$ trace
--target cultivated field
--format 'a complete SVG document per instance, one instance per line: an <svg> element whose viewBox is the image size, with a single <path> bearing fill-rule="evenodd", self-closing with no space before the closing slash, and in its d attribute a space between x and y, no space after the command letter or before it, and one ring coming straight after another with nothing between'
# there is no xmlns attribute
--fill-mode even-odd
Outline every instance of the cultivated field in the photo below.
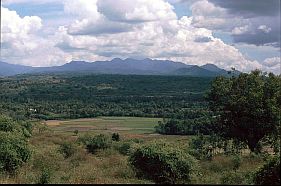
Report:
<svg viewBox="0 0 281 186"><path fill-rule="evenodd" d="M158 121L162 121L162 119L160 118L151 118L129 117L99 117L97 118L78 119L70 120L66 120L62 121L58 120L50 120L45 122L47 126L48 126L52 129L57 132L72 132L76 130L80 132L91 131L101 132L102 131L125 133L147 134L154 133L154 127L157 125Z"/></svg>

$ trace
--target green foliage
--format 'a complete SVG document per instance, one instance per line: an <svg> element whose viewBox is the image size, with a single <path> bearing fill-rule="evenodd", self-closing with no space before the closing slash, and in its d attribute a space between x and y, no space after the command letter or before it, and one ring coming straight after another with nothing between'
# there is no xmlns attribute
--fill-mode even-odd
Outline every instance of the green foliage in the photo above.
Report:
<svg viewBox="0 0 281 186"><path fill-rule="evenodd" d="M12 132L16 130L18 128L18 124L12 120L13 119L9 117L4 115L0 115L0 131L8 132Z"/></svg>
<svg viewBox="0 0 281 186"><path fill-rule="evenodd" d="M139 176L142 176L149 179L154 181L157 183L190 183L192 174L194 173L196 165L196 160L191 156L179 148L177 147L173 147L169 146L165 143L161 142L153 142L152 144L144 145L138 148L131 154L130 158L130 162L135 168Z"/></svg>
<svg viewBox="0 0 281 186"><path fill-rule="evenodd" d="M158 126L155 127L156 131L157 132L161 134L174 135L194 135L198 133L199 132L205 134L209 134L211 133L211 129L210 131L214 119L210 116L205 116L203 117L191 119L170 119L165 122L160 122L159 121Z"/></svg>
<svg viewBox="0 0 281 186"><path fill-rule="evenodd" d="M26 137L30 137L29 130L29 126L31 126L27 123L23 123L17 122L13 120L9 117L0 115L0 172L7 172L11 173L17 170L21 165L29 160L31 155L31 151L27 143Z"/></svg>
<svg viewBox="0 0 281 186"><path fill-rule="evenodd" d="M280 185L280 155L279 155L267 161L265 165L258 170L255 174L254 179L255 184L262 185Z"/></svg>
<svg viewBox="0 0 281 186"><path fill-rule="evenodd" d="M59 148L59 152L63 154L64 158L68 158L72 156L77 150L76 145L71 142L62 142L64 143L60 144Z"/></svg>
<svg viewBox="0 0 281 186"><path fill-rule="evenodd" d="M97 150L101 149L105 149L110 147L111 146L111 142L112 142L110 138L109 137L109 136L102 134L92 137L87 141L85 143L87 149L90 153L95 154Z"/></svg>
<svg viewBox="0 0 281 186"><path fill-rule="evenodd" d="M281 90L280 77L271 73L268 75L263 74L259 71L254 71L249 74L240 73L239 77L226 78L222 77L218 77L213 81L211 89L208 95L209 104L212 111L216 113L218 121L216 127L212 130L224 137L237 139L246 143L252 151L258 151L258 144L261 139L268 135L273 134L278 135L280 127L280 110L281 106L280 95Z"/></svg>
<svg viewBox="0 0 281 186"><path fill-rule="evenodd" d="M49 184L51 181L51 174L52 174L50 169L43 169L41 172L40 176L39 176L37 184Z"/></svg>
<svg viewBox="0 0 281 186"><path fill-rule="evenodd" d="M74 134L77 136L79 132L78 130L74 130Z"/></svg>
<svg viewBox="0 0 281 186"><path fill-rule="evenodd" d="M236 154L237 155L233 155L232 158L233 165L233 169L236 170L240 167L241 163L241 157L240 156Z"/></svg>
<svg viewBox="0 0 281 186"><path fill-rule="evenodd" d="M85 145L86 145L91 141L92 137L92 135L88 133L86 133L81 136L79 136L77 141L80 145L81 143Z"/></svg>
<svg viewBox="0 0 281 186"><path fill-rule="evenodd" d="M221 184L228 185L233 185L242 184L247 185L252 184L252 174L250 173L234 171L223 172L221 179Z"/></svg>
<svg viewBox="0 0 281 186"><path fill-rule="evenodd" d="M122 143L118 149L121 154L125 155L129 155L130 154L131 144L130 142L125 142L123 143Z"/></svg>
<svg viewBox="0 0 281 186"><path fill-rule="evenodd" d="M115 141L120 141L120 137L118 133L113 133L112 136L112 140Z"/></svg>
<svg viewBox="0 0 281 186"><path fill-rule="evenodd" d="M213 135L209 135L207 136L202 134L198 134L200 135L196 135L190 142L189 140L189 147L188 152L195 157L200 160L201 159L207 159L211 160L214 154L213 154L215 149L221 147L223 142L219 137L220 136Z"/></svg>
<svg viewBox="0 0 281 186"><path fill-rule="evenodd" d="M31 152L24 137L20 135L17 133L5 132L1 132L0 130L0 172L2 171L13 172L18 169L21 165L29 160L31 155Z"/></svg>
<svg viewBox="0 0 281 186"><path fill-rule="evenodd" d="M203 98L203 93L209 88L212 78L182 77L184 76L149 76L127 75L65 75L24 75L0 79L0 108L8 114L18 118L33 118L45 120L56 119L64 119L87 118L102 116L163 117L170 117L175 114L178 119L184 116L196 117L201 117L206 110L206 104Z"/></svg>

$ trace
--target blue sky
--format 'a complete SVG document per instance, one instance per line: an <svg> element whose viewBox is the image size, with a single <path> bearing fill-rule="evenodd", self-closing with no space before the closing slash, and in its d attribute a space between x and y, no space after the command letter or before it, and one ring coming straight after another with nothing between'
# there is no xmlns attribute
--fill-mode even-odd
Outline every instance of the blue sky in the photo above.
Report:
<svg viewBox="0 0 281 186"><path fill-rule="evenodd" d="M228 69L234 67L243 71L249 71L257 68L280 74L280 8L275 8L280 4L280 0L268 0L268 5L262 0L231 0L227 1L217 0L134 0L61 0L3 0L1 4L1 60L11 63L38 66L46 66L61 65L72 60L83 60L87 61L104 60L116 57L124 58L131 57L139 58L168 59L189 64L196 64L213 63L220 67ZM251 7L247 6L252 3Z"/></svg>

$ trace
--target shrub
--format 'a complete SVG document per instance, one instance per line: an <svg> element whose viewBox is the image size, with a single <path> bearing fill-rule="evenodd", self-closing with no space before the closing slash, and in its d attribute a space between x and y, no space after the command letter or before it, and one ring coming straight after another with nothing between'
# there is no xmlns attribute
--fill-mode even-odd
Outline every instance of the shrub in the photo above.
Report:
<svg viewBox="0 0 281 186"><path fill-rule="evenodd" d="M90 139L86 144L86 147L89 152L94 154L99 149L105 149L110 147L111 145L111 139L107 136L103 134L102 134L95 136Z"/></svg>
<svg viewBox="0 0 281 186"><path fill-rule="evenodd" d="M255 173L254 180L255 184L266 185L280 185L280 155L278 155L271 159L262 167Z"/></svg>
<svg viewBox="0 0 281 186"><path fill-rule="evenodd" d="M77 136L79 132L78 130L74 130L74 135L76 135Z"/></svg>
<svg viewBox="0 0 281 186"><path fill-rule="evenodd" d="M141 146L135 150L130 157L129 160L131 164L136 169L137 175L142 176L149 179L154 181L157 183L163 183L165 184L170 183L189 183L191 180L191 176L194 170L196 164L196 160L191 156L180 149L176 147L169 147L166 143L160 142L154 142L151 144Z"/></svg>
<svg viewBox="0 0 281 186"><path fill-rule="evenodd" d="M81 143L85 145L86 145L91 141L92 137L93 136L88 133L85 134L81 136L80 135L77 141L80 145Z"/></svg>
<svg viewBox="0 0 281 186"><path fill-rule="evenodd" d="M0 131L0 172L2 171L13 172L17 169L25 162L30 159L31 153L31 152L24 137L17 133L3 132Z"/></svg>
<svg viewBox="0 0 281 186"><path fill-rule="evenodd" d="M220 180L221 180L221 184L230 185L240 184L244 184L247 185L252 184L252 177L251 173L243 172L231 171L229 172L224 172Z"/></svg>
<svg viewBox="0 0 281 186"><path fill-rule="evenodd" d="M207 159L211 160L213 156L212 151L213 147L209 136L205 136L201 134L199 135L198 135L189 142L189 153L195 157L200 160L201 159Z"/></svg>
<svg viewBox="0 0 281 186"><path fill-rule="evenodd" d="M129 155L130 154L131 144L132 143L127 142L123 142L125 143L122 143L118 150L119 150L120 153L124 155Z"/></svg>
<svg viewBox="0 0 281 186"><path fill-rule="evenodd" d="M120 141L120 137L118 133L113 133L112 136L112 140L115 141Z"/></svg>
<svg viewBox="0 0 281 186"><path fill-rule="evenodd" d="M41 172L40 176L39 176L37 184L49 184L51 181L51 173L50 169L43 169Z"/></svg>
<svg viewBox="0 0 281 186"><path fill-rule="evenodd" d="M77 150L75 145L73 143L69 142L65 142L61 144L60 143L59 151L62 155L63 153L64 158L68 158L72 156Z"/></svg>
<svg viewBox="0 0 281 186"><path fill-rule="evenodd" d="M239 155L235 155L232 157L233 169L236 170L240 167L241 163L241 159Z"/></svg>

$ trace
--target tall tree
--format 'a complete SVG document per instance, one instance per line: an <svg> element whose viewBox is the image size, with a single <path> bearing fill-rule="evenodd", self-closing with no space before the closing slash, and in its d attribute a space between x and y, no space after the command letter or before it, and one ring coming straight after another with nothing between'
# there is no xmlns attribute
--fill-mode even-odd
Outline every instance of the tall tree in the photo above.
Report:
<svg viewBox="0 0 281 186"><path fill-rule="evenodd" d="M218 77L213 81L210 92L208 94L208 98L210 109L216 113L218 119L215 127L215 131L226 138L234 138L244 142L248 145L251 151L257 150L258 142L265 136L271 134L279 135L280 131L280 121L281 95L280 75L277 76L271 73L267 74L257 70L249 74L243 73L236 77L228 78L222 77Z"/></svg>

